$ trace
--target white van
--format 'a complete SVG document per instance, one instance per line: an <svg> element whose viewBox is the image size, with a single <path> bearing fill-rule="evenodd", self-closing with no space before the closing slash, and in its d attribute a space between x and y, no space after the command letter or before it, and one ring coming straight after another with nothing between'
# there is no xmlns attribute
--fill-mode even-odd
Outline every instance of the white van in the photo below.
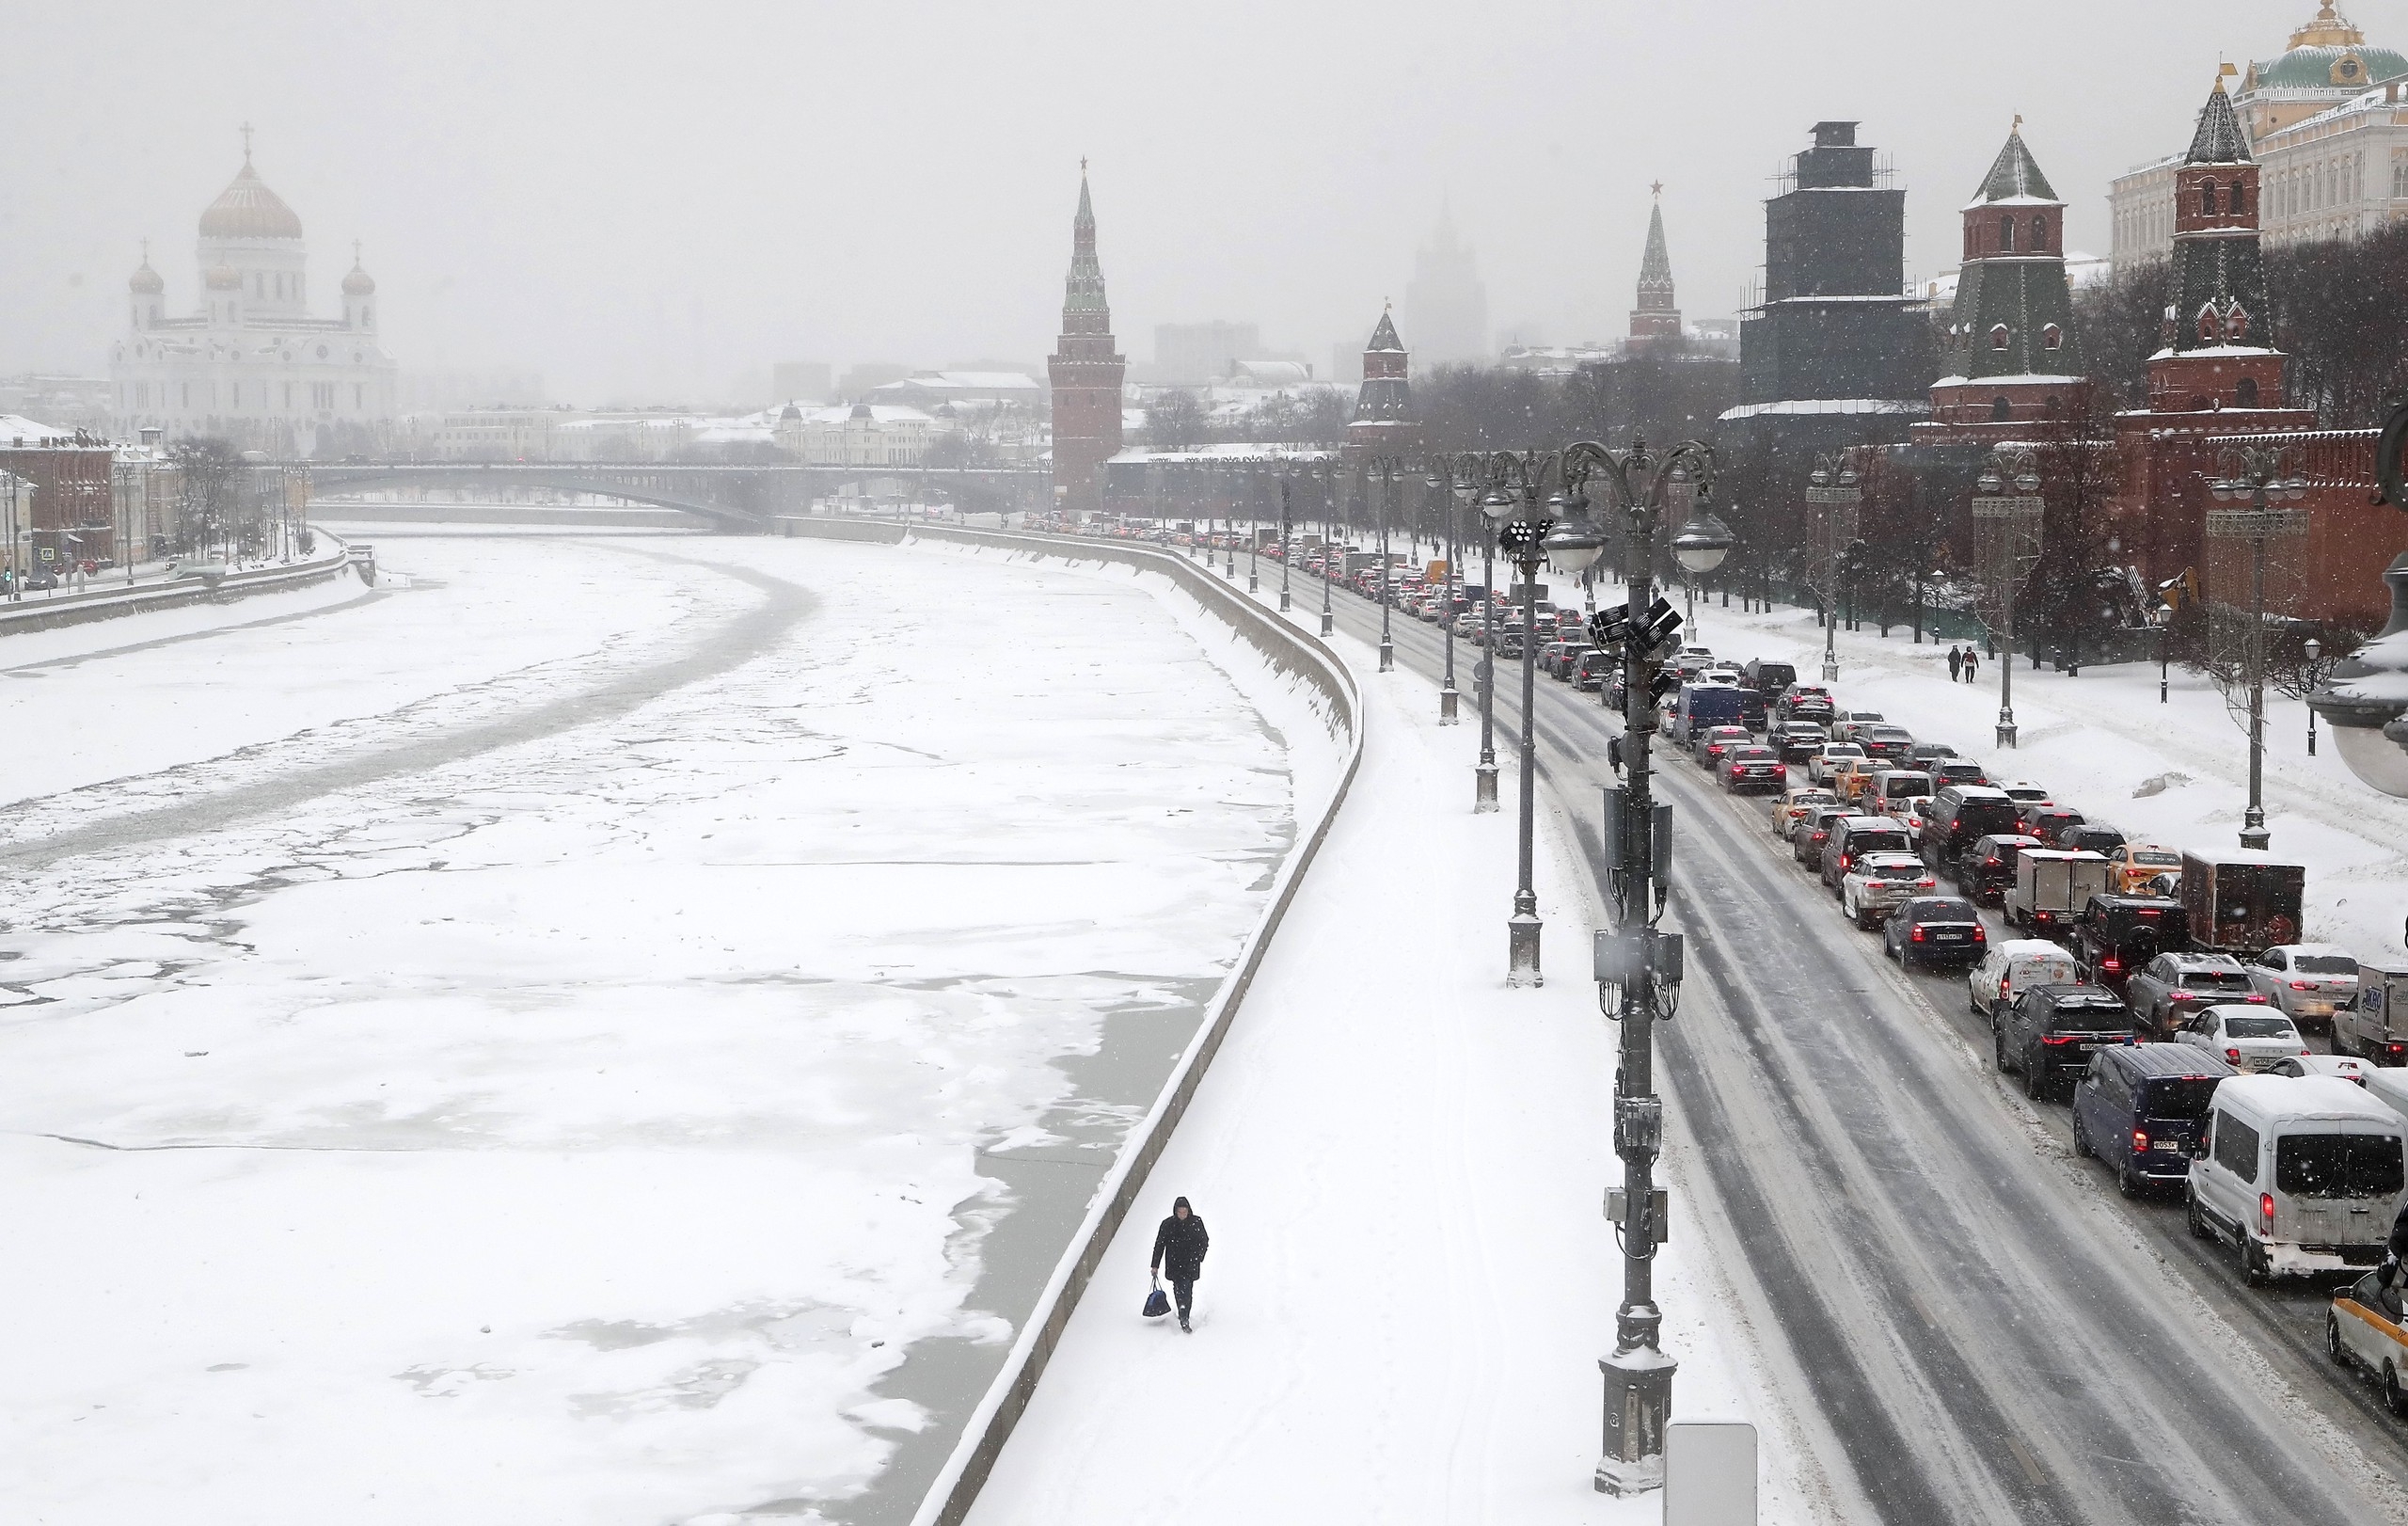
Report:
<svg viewBox="0 0 2408 1526"><path fill-rule="evenodd" d="M2238 1248L2243 1280L2257 1286L2274 1277L2326 1273L2378 1265L2408 1185L2408 1121L2357 1085L2338 1077L2247 1075L2222 1080L2214 1092L2207 1135L2190 1168L2186 1194L2190 1228L2195 1235L2227 1241Z"/></svg>
<svg viewBox="0 0 2408 1526"><path fill-rule="evenodd" d="M2046 939L2006 940L1993 946L1968 974L1969 1004L1974 1012L1991 1016L2002 1002L2011 1003L2025 990L2036 985L2082 983L2082 977L2077 963L2064 948Z"/></svg>

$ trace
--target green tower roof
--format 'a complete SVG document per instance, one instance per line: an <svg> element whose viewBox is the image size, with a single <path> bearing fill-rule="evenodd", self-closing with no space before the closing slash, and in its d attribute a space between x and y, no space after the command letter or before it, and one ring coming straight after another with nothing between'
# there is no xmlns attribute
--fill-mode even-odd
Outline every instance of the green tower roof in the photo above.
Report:
<svg viewBox="0 0 2408 1526"><path fill-rule="evenodd" d="M2004 145L1981 185L1974 205L2009 200L2056 202L2060 200L2036 162L2020 133L2020 124Z"/></svg>

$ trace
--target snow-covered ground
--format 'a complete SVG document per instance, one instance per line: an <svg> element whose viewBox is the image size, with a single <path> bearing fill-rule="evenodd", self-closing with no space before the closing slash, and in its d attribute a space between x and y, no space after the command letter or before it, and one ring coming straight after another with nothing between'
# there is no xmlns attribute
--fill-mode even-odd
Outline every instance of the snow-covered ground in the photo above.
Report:
<svg viewBox="0 0 2408 1526"><path fill-rule="evenodd" d="M320 612L246 602L232 628L126 647L133 621L10 642L0 663L55 705L56 747L12 748L0 843L11 906L0 936L0 1216L11 1229L0 1288L14 1331L0 1381L0 1515L57 1525L591 1522L895 1518L1005 1348L1010 1300L1039 1283L1129 1121L1142 1112L1260 905L1328 739L1199 614L1128 578L895 548L762 539L598 542L455 537L394 541L379 559L403 578L372 601Z"/></svg>
<svg viewBox="0 0 2408 1526"><path fill-rule="evenodd" d="M1089 1290L971 1517L974 1526L1199 1526L1254 1518L1359 1522L1648 1522L1661 1518L1661 1496L1619 1501L1594 1492L1604 1389L1594 1359L1611 1349L1621 1264L1601 1196L1621 1172L1610 1148L1615 1028L1599 1015L1584 956L1592 917L1571 850L1542 827L1536 885L1555 978L1540 990L1509 991L1502 979L1515 854L1511 777L1503 814L1470 814L1475 724L1438 729L1434 685L1405 670L1379 676L1371 648L1344 636L1337 644L1363 682L1369 739L1358 777L1209 1075ZM1764 1522L1813 1518L1790 1453L1729 1336L1748 1327L1700 1266L1676 1206L1674 1237L1656 1263L1667 1347L1680 1358L1674 1420L1748 1420L1760 1424ZM1190 1197L1212 1234L1193 1333L1139 1317L1154 1229L1177 1194Z"/></svg>
<svg viewBox="0 0 2408 1526"><path fill-rule="evenodd" d="M1945 642L1917 645L1906 625L1885 641L1870 624L1836 637L1842 676L1832 689L1845 706L1877 709L1922 739L1944 742L1985 763L1994 779L2030 779L2052 790L2056 799L2136 838L2196 851L2236 850L2247 788L2247 736L2206 677L2172 668L2167 703L2159 701L2159 669L2153 662L2086 668L2074 678L2020 659L2013 687L2020 746L2012 751L1993 745L1999 697L1998 663L1985 662L1974 686L1948 681ZM2324 728L2314 758L2305 753L2309 711L2304 705L2269 691L2264 794L2273 853L2307 866L2306 937L2344 945L2363 958L2400 957L2408 905L2408 802L2372 791L2347 770ZM1790 660L1805 681L1817 681L1822 638L1812 611L1778 606L1766 615L1700 602L1694 638L1728 658Z"/></svg>

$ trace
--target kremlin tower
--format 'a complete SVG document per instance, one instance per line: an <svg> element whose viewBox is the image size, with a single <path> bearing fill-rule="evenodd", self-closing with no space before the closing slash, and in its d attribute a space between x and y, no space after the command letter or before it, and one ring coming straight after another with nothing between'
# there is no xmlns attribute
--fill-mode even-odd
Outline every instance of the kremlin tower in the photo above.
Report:
<svg viewBox="0 0 2408 1526"><path fill-rule="evenodd" d="M2031 423L2076 420L2088 412L2089 385L2074 327L2063 241L2064 202L2056 197L2020 134L2020 117L1972 200L1962 208L1962 263L1950 322L1942 334L1942 363L1949 372L1931 387L1932 422L1914 425L1910 435L1919 444L2027 436Z"/></svg>
<svg viewBox="0 0 2408 1526"><path fill-rule="evenodd" d="M1055 354L1049 360L1053 411L1053 464L1055 509L1070 515L1090 515L1099 509L1101 468L1122 448L1122 384L1127 362L1117 351L1096 245L1096 227L1083 159L1081 191L1074 221L1073 255L1067 277L1062 326Z"/></svg>
<svg viewBox="0 0 2408 1526"><path fill-rule="evenodd" d="M1416 450L1419 442L1418 425L1407 417L1410 396L1407 371L1408 353L1400 339L1389 313L1385 310L1363 354L1363 377L1354 412L1347 427L1347 454L1358 458L1367 454L1393 454Z"/></svg>
<svg viewBox="0 0 2408 1526"><path fill-rule="evenodd" d="M1634 348L1668 342L1677 343L1684 332L1682 315L1676 304L1673 280L1660 212L1661 182L1651 187L1655 198L1637 292L1637 307L1630 312L1628 335Z"/></svg>
<svg viewBox="0 0 2408 1526"><path fill-rule="evenodd" d="M2117 415L2116 430L2125 463L2123 489L2115 503L2119 537L2150 580L2162 582L2194 570L2204 572L2208 479L2222 472L2215 437L2308 430L2317 427L2313 411L2283 407L2285 357L2272 346L2273 325L2260 254L2258 173L2234 103L2219 75L2176 177L2175 233L2158 351L2149 358L2147 407Z"/></svg>

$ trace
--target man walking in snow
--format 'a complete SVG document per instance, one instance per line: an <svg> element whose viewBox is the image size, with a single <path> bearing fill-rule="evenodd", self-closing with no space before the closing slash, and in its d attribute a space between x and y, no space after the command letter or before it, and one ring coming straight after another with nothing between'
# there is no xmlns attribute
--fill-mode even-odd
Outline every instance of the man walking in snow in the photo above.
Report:
<svg viewBox="0 0 2408 1526"><path fill-rule="evenodd" d="M1952 683L1959 680L1964 661L1964 655L1958 646L1952 644L1947 655L1947 663L1950 671Z"/></svg>
<svg viewBox="0 0 2408 1526"><path fill-rule="evenodd" d="M1195 1215L1188 1199L1182 1196L1175 1200L1172 1215L1162 1221L1153 1248L1150 1270L1167 1275L1171 1282L1181 1329L1192 1334L1191 1314L1194 1283L1200 1276L1200 1267L1209 1248L1209 1235L1200 1217Z"/></svg>
<svg viewBox="0 0 2408 1526"><path fill-rule="evenodd" d="M1979 658L1978 654L1969 647L1964 652L1962 660L1963 680L1970 685L1975 681Z"/></svg>

